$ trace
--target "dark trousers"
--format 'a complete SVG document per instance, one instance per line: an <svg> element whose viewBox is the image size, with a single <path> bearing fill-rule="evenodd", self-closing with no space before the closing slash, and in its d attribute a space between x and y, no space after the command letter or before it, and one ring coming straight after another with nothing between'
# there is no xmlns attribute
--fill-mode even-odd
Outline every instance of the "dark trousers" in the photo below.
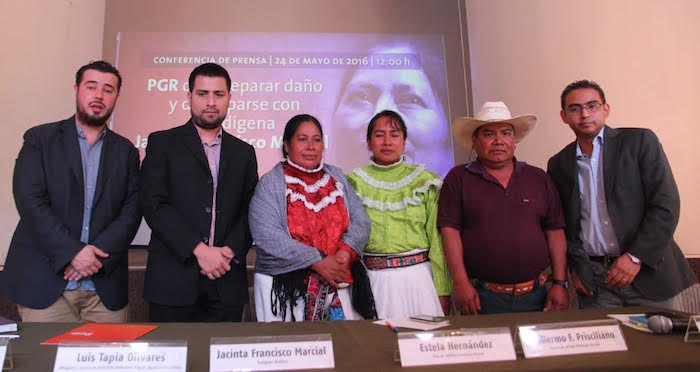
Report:
<svg viewBox="0 0 700 372"><path fill-rule="evenodd" d="M215 280L211 280L203 275L199 277L199 296L194 304L186 306L175 306L159 304L153 302L149 303L149 321L154 322L242 322L243 304L231 306L225 306L218 291Z"/></svg>
<svg viewBox="0 0 700 372"><path fill-rule="evenodd" d="M615 258L608 258L600 261L591 260L591 266L595 276L595 280L597 288L594 288L594 294L590 297L579 294L578 296L580 308L606 308L635 306L656 307L674 309L680 309L677 302L681 300L675 296L665 300L658 301L654 301L647 298L632 284L622 288L615 288L607 286L605 282L609 269Z"/></svg>
<svg viewBox="0 0 700 372"><path fill-rule="evenodd" d="M480 314L491 314L502 313L519 312L542 311L546 303L547 292L546 287L538 285L533 291L527 294L516 296L511 294L499 293L490 291L476 278L474 284L480 299L481 307Z"/></svg>

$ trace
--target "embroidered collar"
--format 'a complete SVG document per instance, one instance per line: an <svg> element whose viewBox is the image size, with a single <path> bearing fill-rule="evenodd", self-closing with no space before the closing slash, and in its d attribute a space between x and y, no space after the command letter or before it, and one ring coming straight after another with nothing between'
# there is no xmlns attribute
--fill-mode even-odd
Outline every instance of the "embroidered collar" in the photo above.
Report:
<svg viewBox="0 0 700 372"><path fill-rule="evenodd" d="M370 164L376 167L381 168L390 168L394 167L403 163L405 159L405 157L406 156L402 155L399 160L391 164L386 165L382 165L377 163L374 161L374 157L370 157Z"/></svg>
<svg viewBox="0 0 700 372"><path fill-rule="evenodd" d="M361 168L358 168L353 171L360 179L371 186L380 189L394 191L407 186L410 184L424 171L425 167L422 165L418 165L409 175L399 180L394 182L390 182L378 180L372 177L368 174Z"/></svg>
<svg viewBox="0 0 700 372"><path fill-rule="evenodd" d="M321 170L322 169L324 164L322 159L318 167L313 169L309 169L296 164L290 160L289 156L287 156L286 159L287 163L291 166L303 172L308 173L315 173Z"/></svg>
<svg viewBox="0 0 700 372"><path fill-rule="evenodd" d="M317 203L313 203L307 200L306 196L302 194L296 192L286 187L285 196L289 198L290 202L295 202L300 201L304 204L305 208L317 213L331 204L335 204L338 198L344 198L343 186L340 182L336 181L336 189L326 196L325 196Z"/></svg>
<svg viewBox="0 0 700 372"><path fill-rule="evenodd" d="M331 177L328 173L325 173L321 179L310 185L305 182L299 178L285 174L285 180L287 184L298 184L304 188L305 192L310 193L316 193L321 188L327 185Z"/></svg>
<svg viewBox="0 0 700 372"><path fill-rule="evenodd" d="M358 192L358 196L362 199L363 203L367 208L374 209L384 212L389 211L395 212L405 209L409 206L416 206L422 204L422 198L418 195L427 193L430 187L434 187L439 190L443 184L442 180L436 178L428 180L423 185L412 190L411 195L405 196L402 200L395 202L377 200Z"/></svg>

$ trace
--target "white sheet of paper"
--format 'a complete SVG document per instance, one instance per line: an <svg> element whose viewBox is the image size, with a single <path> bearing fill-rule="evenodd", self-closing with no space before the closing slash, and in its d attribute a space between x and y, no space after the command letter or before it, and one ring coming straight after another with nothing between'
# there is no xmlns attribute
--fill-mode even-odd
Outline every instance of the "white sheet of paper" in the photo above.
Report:
<svg viewBox="0 0 700 372"><path fill-rule="evenodd" d="M445 325L436 325L425 322L414 321L409 319L395 319L387 319L393 326L397 327L414 329L426 331L432 330L449 326L449 324ZM386 320L378 320L372 323L379 325L387 326Z"/></svg>
<svg viewBox="0 0 700 372"><path fill-rule="evenodd" d="M624 325L634 329L640 331L648 333L653 333L647 326L630 320L630 317L637 316L644 316L644 314L608 314L607 316L611 318L615 319L619 321Z"/></svg>

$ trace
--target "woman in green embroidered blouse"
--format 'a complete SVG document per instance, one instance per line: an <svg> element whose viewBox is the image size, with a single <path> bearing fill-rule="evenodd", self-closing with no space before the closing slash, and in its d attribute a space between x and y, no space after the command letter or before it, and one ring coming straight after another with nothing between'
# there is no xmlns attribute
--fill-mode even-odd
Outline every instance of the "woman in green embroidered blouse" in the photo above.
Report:
<svg viewBox="0 0 700 372"><path fill-rule="evenodd" d="M385 110L374 116L369 123L367 131L367 145L373 156L369 165L354 170L347 178L362 200L371 221L370 239L363 253L376 303L378 318L402 318L417 315L430 315L439 316L449 312L449 299L452 289L452 284L442 247L441 238L436 224L438 196L442 181L437 175L425 170L425 166L405 164L403 154L408 131L403 120L396 112Z"/></svg>

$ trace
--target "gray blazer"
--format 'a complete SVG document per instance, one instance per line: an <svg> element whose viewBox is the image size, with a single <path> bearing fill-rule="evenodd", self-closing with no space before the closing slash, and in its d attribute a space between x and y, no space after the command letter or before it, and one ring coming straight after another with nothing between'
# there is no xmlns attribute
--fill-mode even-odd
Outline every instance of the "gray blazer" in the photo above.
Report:
<svg viewBox="0 0 700 372"><path fill-rule="evenodd" d="M285 194L286 184L283 171L283 163L279 163L261 178L256 188L250 204L249 213L249 221L257 255L255 272L270 275L277 275L308 267L322 259L320 252L315 248L302 243L291 237L288 226ZM360 257L369 237L370 229L370 222L360 199L347 181L342 170L334 166L325 164L322 169L342 184L345 203L349 217L349 226L341 238L343 242L352 247Z"/></svg>
<svg viewBox="0 0 700 372"><path fill-rule="evenodd" d="M677 294L697 281L683 254L672 237L679 219L680 201L678 191L667 158L655 134L649 129L629 128L614 129L606 126L604 134L603 159L603 174L605 194L608 211L622 252L628 252L642 260L641 270L632 284L649 299L657 301L667 299ZM580 237L580 193L577 176L576 145L575 140L548 161L548 172L559 191L567 222L566 230L568 263L589 289L596 288L589 258L584 250Z"/></svg>

